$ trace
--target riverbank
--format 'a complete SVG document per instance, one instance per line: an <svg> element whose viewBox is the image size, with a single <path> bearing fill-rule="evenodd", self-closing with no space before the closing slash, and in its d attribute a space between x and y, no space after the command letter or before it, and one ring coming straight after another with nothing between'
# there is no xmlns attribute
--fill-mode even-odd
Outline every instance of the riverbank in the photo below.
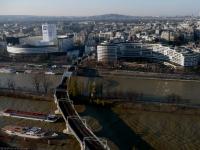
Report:
<svg viewBox="0 0 200 150"><path fill-rule="evenodd" d="M158 102L150 101L131 101L119 99L111 99L107 100L105 99L101 100L97 99L99 100L90 101L92 102L87 104L95 105L101 107L109 107L116 106L116 105L127 109L132 108L139 111L139 110L146 111L159 112L174 113L174 112L182 114L195 115L200 115L200 106L198 105L187 104L171 103ZM47 94L49 95L32 93L20 91L5 90L7 89L2 90L1 88L0 93L0 97L5 97L17 99L31 100L34 101L54 102L54 99L53 94ZM76 105L76 109L77 108L79 112L82 112L86 109L81 105ZM80 103L82 102L78 102L76 103Z"/></svg>
<svg viewBox="0 0 200 150"><path fill-rule="evenodd" d="M199 75L195 75L189 74L188 75L184 74L172 74L160 73L144 72L135 71L121 70L97 70L99 71L99 75L103 77L109 77L116 76L124 78L136 78L153 79L159 79L171 81L191 81L200 82L200 77Z"/></svg>
<svg viewBox="0 0 200 150"><path fill-rule="evenodd" d="M53 98L53 94L42 94L30 92L26 92L17 90L12 91L14 90L4 89L0 89L0 96L3 97L8 97L12 98L25 99L39 101L52 101L52 103L54 99Z"/></svg>
<svg viewBox="0 0 200 150"><path fill-rule="evenodd" d="M159 78L144 76L146 77L140 76L140 72L136 77L131 72L130 76L113 74L101 78L83 77L78 76L75 78L77 81L77 86L82 93L82 94L87 96L89 92L88 89L93 82L100 83L103 87L103 94L110 95L109 93L121 93L125 95L128 93L137 93L141 94L142 93L147 100L157 100L166 99L170 95L176 95L184 99L188 100L192 103L196 104L200 104L200 97L198 89L200 88L200 80L184 80ZM0 74L0 88L5 88L9 89L8 85L10 85L10 80L15 87L15 91L25 91L25 92L37 94L35 85L33 79L35 75L27 74L17 74L13 75L9 74ZM47 78L51 80L48 82L49 86L48 91L53 93L55 88L58 84L60 82L61 76L51 75ZM44 90L43 83L40 83L39 91L42 93ZM143 73L144 75L148 73Z"/></svg>

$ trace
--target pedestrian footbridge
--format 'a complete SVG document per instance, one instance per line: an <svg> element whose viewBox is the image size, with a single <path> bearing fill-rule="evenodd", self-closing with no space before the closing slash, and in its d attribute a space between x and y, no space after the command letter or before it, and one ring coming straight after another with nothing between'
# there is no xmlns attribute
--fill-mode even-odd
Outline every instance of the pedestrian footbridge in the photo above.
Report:
<svg viewBox="0 0 200 150"><path fill-rule="evenodd" d="M72 73L68 72L65 72L63 75L61 82L56 89L55 92L54 96L55 102L57 105L58 110L56 111L61 113L66 123L66 128L65 133L71 134L74 135L80 144L81 150L110 150L110 149L107 144L107 141L103 139L98 138L91 130L87 125L85 120L82 119L74 108L73 101L70 100L68 92L68 84L70 80Z"/></svg>

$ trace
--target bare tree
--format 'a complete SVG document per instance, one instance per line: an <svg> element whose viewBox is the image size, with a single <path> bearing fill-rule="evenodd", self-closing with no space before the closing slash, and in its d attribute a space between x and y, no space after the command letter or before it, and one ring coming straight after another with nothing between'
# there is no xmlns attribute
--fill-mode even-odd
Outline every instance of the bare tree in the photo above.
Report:
<svg viewBox="0 0 200 150"><path fill-rule="evenodd" d="M48 75L43 75L42 80L42 84L45 94L47 94L49 89L53 83L52 82L50 78L51 77L46 76Z"/></svg>
<svg viewBox="0 0 200 150"><path fill-rule="evenodd" d="M40 90L41 78L42 77L41 74L35 74L32 79L33 86L35 87L37 93L38 92L39 94Z"/></svg>
<svg viewBox="0 0 200 150"><path fill-rule="evenodd" d="M7 86L9 89L14 91L16 87L15 81L11 79L7 79Z"/></svg>

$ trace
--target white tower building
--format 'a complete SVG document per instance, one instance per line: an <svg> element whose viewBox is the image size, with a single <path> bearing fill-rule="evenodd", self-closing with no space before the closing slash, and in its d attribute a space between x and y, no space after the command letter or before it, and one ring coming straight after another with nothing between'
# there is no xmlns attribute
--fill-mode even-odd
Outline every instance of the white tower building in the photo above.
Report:
<svg viewBox="0 0 200 150"><path fill-rule="evenodd" d="M43 40L43 41L48 42L55 40L57 38L57 34L56 25L54 24L43 24L42 26Z"/></svg>

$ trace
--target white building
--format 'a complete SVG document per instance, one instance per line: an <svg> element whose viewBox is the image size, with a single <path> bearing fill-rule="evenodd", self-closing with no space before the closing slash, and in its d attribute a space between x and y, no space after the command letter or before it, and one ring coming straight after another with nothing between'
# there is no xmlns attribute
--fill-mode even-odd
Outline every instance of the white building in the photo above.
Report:
<svg viewBox="0 0 200 150"><path fill-rule="evenodd" d="M116 61L118 57L119 58L148 58L155 59L163 61L171 62L178 65L187 67L191 66L195 66L198 65L199 59L199 54L192 51L192 50L184 48L185 47L173 48L168 47L160 44L153 44L133 43L125 43L113 44L105 43L107 44L102 44L97 47L97 55L98 61L110 61L108 62Z"/></svg>
<svg viewBox="0 0 200 150"><path fill-rule="evenodd" d="M153 51L149 50L153 48L149 47L151 45L139 43L121 43L119 44L120 50L119 49L118 54L120 54L120 57L123 58L127 58L134 57L132 58L146 57L150 57L152 56L152 52Z"/></svg>
<svg viewBox="0 0 200 150"><path fill-rule="evenodd" d="M57 38L57 34L56 25L52 24L43 24L42 27L43 41L48 42L55 40Z"/></svg>
<svg viewBox="0 0 200 150"><path fill-rule="evenodd" d="M56 26L52 24L43 24L42 26L42 30L43 36L27 37L23 37L19 38L19 44L15 45L8 45L7 48L7 52L11 55L18 55L23 54L27 55L38 54L55 53L66 52L74 47L73 36L68 35L58 36L57 38ZM1 48L1 44L0 46Z"/></svg>
<svg viewBox="0 0 200 150"><path fill-rule="evenodd" d="M101 44L97 46L97 57L98 61L107 62L113 62L117 61L117 53L118 45L114 44L112 44L104 42L104 43Z"/></svg>
<svg viewBox="0 0 200 150"><path fill-rule="evenodd" d="M0 41L0 54L5 53L7 48L7 43L3 41Z"/></svg>
<svg viewBox="0 0 200 150"><path fill-rule="evenodd" d="M153 52L157 53L157 55L153 57L157 59L158 59L162 58L163 60L172 62L181 66L189 67L190 66L194 66L198 65L199 59L199 54L192 51L192 50L184 48L185 47L172 48L165 46L163 46L159 44L154 44L153 47Z"/></svg>
<svg viewBox="0 0 200 150"><path fill-rule="evenodd" d="M109 40L113 37L114 37L114 33L112 32L101 32L100 31L99 36L100 39Z"/></svg>

